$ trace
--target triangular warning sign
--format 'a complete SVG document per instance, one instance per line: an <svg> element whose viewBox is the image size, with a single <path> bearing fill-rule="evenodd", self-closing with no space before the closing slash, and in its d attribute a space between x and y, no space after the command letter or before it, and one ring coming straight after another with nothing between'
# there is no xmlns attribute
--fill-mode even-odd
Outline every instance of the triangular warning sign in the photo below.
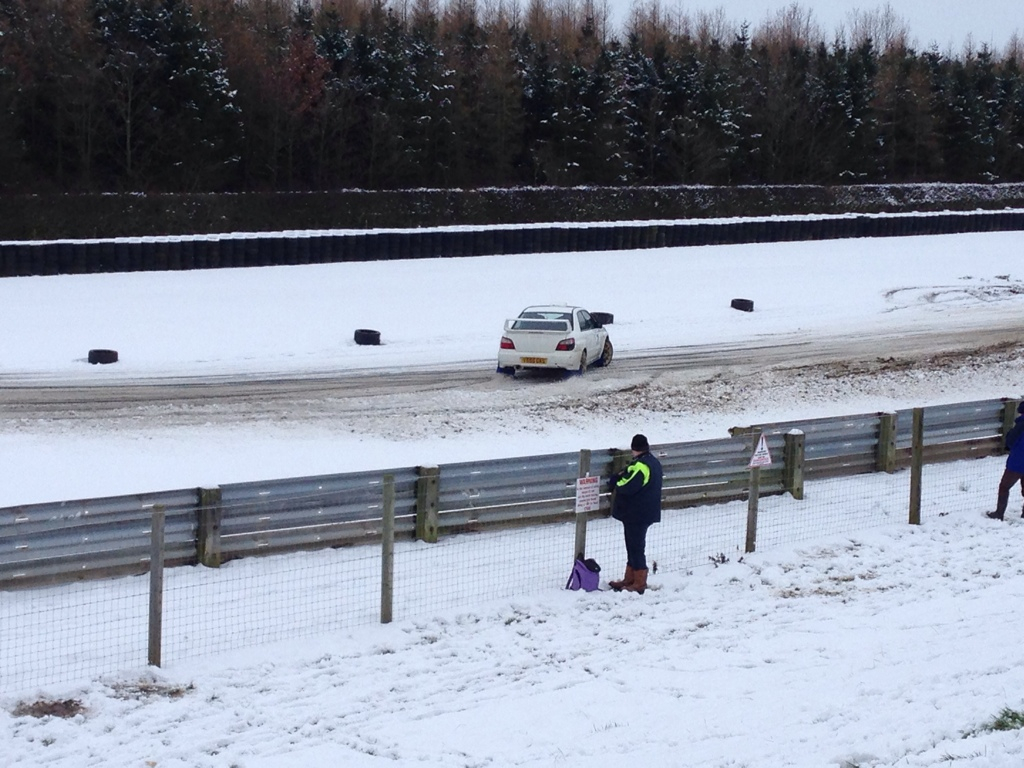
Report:
<svg viewBox="0 0 1024 768"><path fill-rule="evenodd" d="M767 444L765 436L762 434L750 460L748 467L766 467L771 465L772 459Z"/></svg>

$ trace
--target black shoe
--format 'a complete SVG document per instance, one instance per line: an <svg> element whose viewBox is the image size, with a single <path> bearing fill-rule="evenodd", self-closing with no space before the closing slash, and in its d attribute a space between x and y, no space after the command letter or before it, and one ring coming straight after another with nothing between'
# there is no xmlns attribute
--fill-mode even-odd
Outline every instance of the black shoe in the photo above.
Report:
<svg viewBox="0 0 1024 768"><path fill-rule="evenodd" d="M986 513L986 517L990 519L996 520L1000 520L1000 521L1004 519L1004 515L1002 513L994 512ZM1024 517L1024 514L1021 515Z"/></svg>

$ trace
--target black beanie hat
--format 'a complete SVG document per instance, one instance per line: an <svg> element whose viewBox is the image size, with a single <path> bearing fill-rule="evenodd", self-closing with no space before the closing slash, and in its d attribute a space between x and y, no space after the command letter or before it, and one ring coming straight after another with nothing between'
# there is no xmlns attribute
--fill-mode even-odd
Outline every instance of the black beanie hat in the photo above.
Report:
<svg viewBox="0 0 1024 768"><path fill-rule="evenodd" d="M1017 411L1020 414L1024 414L1024 401L1022 401L1018 404Z"/></svg>
<svg viewBox="0 0 1024 768"><path fill-rule="evenodd" d="M631 446L631 450L636 451L645 451L649 450L649 444L647 438L642 434L636 434L632 439Z"/></svg>

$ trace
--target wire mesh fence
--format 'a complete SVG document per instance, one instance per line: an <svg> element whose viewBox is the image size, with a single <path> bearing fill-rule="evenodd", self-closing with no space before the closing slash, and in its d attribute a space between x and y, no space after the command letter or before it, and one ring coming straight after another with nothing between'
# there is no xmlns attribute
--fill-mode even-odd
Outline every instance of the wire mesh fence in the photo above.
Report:
<svg viewBox="0 0 1024 768"><path fill-rule="evenodd" d="M234 560L217 569L195 566L168 569L163 587L162 664L167 664L262 644L351 629L382 621L382 553L379 543ZM145 574L0 593L0 692L8 694L33 687L68 684L146 666L149 581ZM536 595L565 584L574 554L576 525L564 522L524 528L491 530L443 537L436 544L405 540L394 543L393 618L400 621L456 610L470 610L483 603ZM776 492L757 499L756 551L828 539L879 526L907 524L912 472L902 471L807 481L802 499ZM746 555L748 501L731 501L663 510L663 521L649 529L648 563L660 573L683 572ZM959 512L983 512L992 506L1003 459L994 457L925 465L922 480L922 520ZM602 513L587 521L585 553L603 565L603 581L620 577L625 555L621 524Z"/></svg>
<svg viewBox="0 0 1024 768"><path fill-rule="evenodd" d="M0 510L0 574L19 589L0 590L0 693L76 681L152 664L163 664L380 622L413 619L536 594L564 584L585 532L585 555L602 563L604 582L619 577L626 558L621 524L610 518L609 494L592 494L590 513L573 515L575 496L589 474L608 476L626 456L610 450L393 470L387 474L357 473ZM1001 435L1014 420L1017 401L1008 399L736 429L725 439L654 447L665 468L662 522L649 530L647 552L653 576L721 563L753 552L846 536L867 528L926 521L942 515L990 511L1002 470ZM1014 496L1007 514L1014 516L1024 498Z"/></svg>
<svg viewBox="0 0 1024 768"><path fill-rule="evenodd" d="M380 549L368 546L303 553L297 556L279 555L234 561L218 569L196 567L168 570L164 591L163 658L165 663L321 633L380 621Z"/></svg>
<svg viewBox="0 0 1024 768"><path fill-rule="evenodd" d="M147 658L147 623L149 588L145 578L136 577L102 582L90 582L33 590L0 592L0 694L23 688L73 682L85 676L109 673L119 669L134 668Z"/></svg>
<svg viewBox="0 0 1024 768"><path fill-rule="evenodd" d="M893 474L884 473L838 478L812 480L805 482L803 499L797 501L787 494L762 498L759 504L757 527L757 549L764 549L822 539L845 534L862 529L897 523L906 523L908 519L908 492L909 472L900 471Z"/></svg>
<svg viewBox="0 0 1024 768"><path fill-rule="evenodd" d="M1005 457L993 457L975 460L970 459L924 466L922 472L921 514L922 521L939 516L957 513L977 514L980 518L987 512L993 511L996 507L998 485L1005 465ZM1016 515L1024 504L1024 485L1020 485L1012 491L1006 513L1008 517Z"/></svg>

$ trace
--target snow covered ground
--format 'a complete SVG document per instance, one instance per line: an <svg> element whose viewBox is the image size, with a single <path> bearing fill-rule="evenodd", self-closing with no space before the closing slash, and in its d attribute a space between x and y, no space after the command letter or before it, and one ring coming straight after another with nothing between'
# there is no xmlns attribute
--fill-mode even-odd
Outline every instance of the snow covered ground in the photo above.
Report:
<svg viewBox="0 0 1024 768"><path fill-rule="evenodd" d="M1016 349L996 350L984 361L955 359L923 368L892 357L885 340L951 329L965 334L1021 323L1024 291L1019 233L590 253L554 254L183 272L0 279L0 385L159 381L184 377L327 376L333 372L399 370L412 366L463 371L485 383L403 393L301 396L283 412L275 401L255 398L240 408L186 401L165 406L129 405L117 411L70 406L60 418L30 419L0 409L0 452L5 457L0 506L372 469L625 446L634 432L644 431L654 444L723 437L730 426L1017 395L1024 387L1024 363ZM614 314L615 363L581 380L507 382L493 373L503 320L532 303L569 302ZM674 347L787 343L814 349L877 338L879 365L785 369L716 365L714 357L696 366L648 372L635 363L643 356ZM91 348L115 348L121 361L108 367L85 363ZM380 329L380 347L355 345L356 328ZM729 308L734 296L753 299L754 313Z"/></svg>
<svg viewBox="0 0 1024 768"><path fill-rule="evenodd" d="M984 521L1002 464L993 458L955 466L956 500L930 510L921 527L893 524L797 545L781 544L729 562L658 575L659 590L642 595L568 593L546 581L513 600L488 598L431 616L331 632L176 661L158 670L136 664L64 685L0 687L0 736L5 764L21 766L235 766L384 765L749 766L1019 766L1024 763L1022 732L985 729L1002 708L1024 711L1014 606L1024 594L1023 523ZM0 384L125 381L169 377L321 373L414 365L476 369L491 366L502 320L530 303L562 299L616 314L612 332L623 373L567 382L518 382L469 394L415 395L400 408L413 426L417 397L453 406L447 424L435 417L426 431L382 432L313 410L305 419L193 422L178 412L138 412L109 419L70 415L44 423L7 417L0 421L0 506L222 482L627 444L637 430L662 443L720 435L734 424L1019 395L1022 372L1018 346L944 365L758 372L754 381L726 369L705 381L632 371L627 361L654 348L783 338L888 337L940 328L975 329L1023 318L1022 233L945 237L315 266L208 272L0 279ZM0 616L66 594L60 590L0 594ZM40 699L70 702L83 710L71 718L31 716L25 709ZM83 362L86 350L118 348L122 362L104 368ZM360 348L350 340L356 327L379 328L386 344ZM479 537L480 555L515 559L517 549ZM621 405L558 413L559 398ZM736 295L755 299L753 314L728 308ZM10 652L12 629L0 625L0 655ZM556 292L549 276L582 275ZM465 421L456 408L468 401L478 410Z"/></svg>
<svg viewBox="0 0 1024 768"><path fill-rule="evenodd" d="M821 768L827 766L1015 768L1024 762L1022 731L989 729L1003 709L1024 712L1024 669L1016 650L1021 621L1014 608L1024 597L1024 525L1017 518L1001 524L981 519L976 509L929 514L920 528L896 524L799 546L778 547L721 564L653 577L660 588L642 596L609 592L577 593L546 583L513 600L481 600L433 617L331 632L177 662L159 670L133 666L72 685L0 691L0 738L7 766L137 766L283 768L318 766L622 766ZM1001 464L987 459L959 471L987 502ZM70 718L25 714L39 700L82 708ZM495 551L485 536L473 545L491 556L514 559L533 543L526 532L518 546ZM260 570L284 566L277 558L259 564ZM340 581L333 589L343 595L352 582Z"/></svg>

